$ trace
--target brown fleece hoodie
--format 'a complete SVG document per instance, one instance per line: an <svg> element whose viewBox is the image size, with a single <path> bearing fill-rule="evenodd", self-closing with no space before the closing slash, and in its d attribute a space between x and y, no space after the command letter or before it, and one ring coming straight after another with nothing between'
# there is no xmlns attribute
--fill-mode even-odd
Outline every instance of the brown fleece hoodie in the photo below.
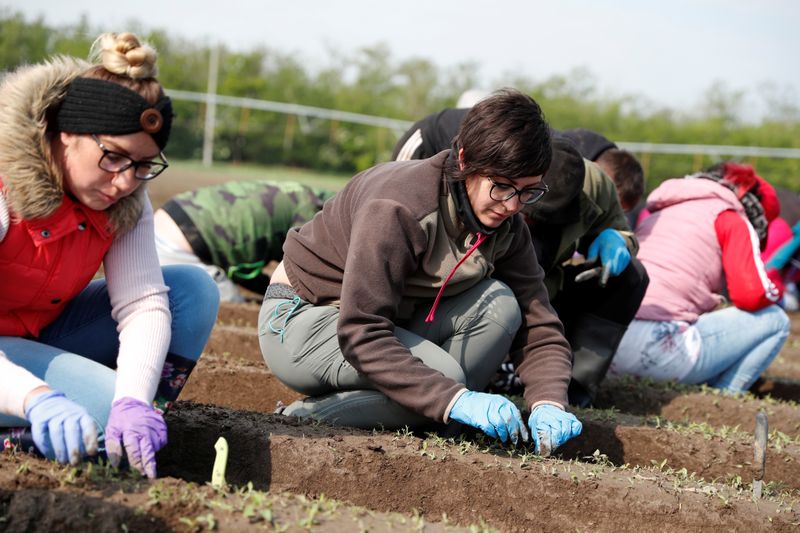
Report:
<svg viewBox="0 0 800 533"><path fill-rule="evenodd" d="M356 176L306 225L289 233L284 248L284 263L289 280L302 299L317 305L339 305L339 341L344 357L385 395L410 409L435 420L446 421L452 401L465 387L420 362L394 335L395 321L407 317L416 305L430 306L448 273L467 252L476 237L463 227L441 172L447 150L430 159L381 164ZM571 353L560 322L550 306L529 233L520 215L516 215L501 225L457 270L443 293L445 297L459 294L490 276L507 284L516 296L523 315L523 323L512 346L512 356L524 385L528 406L543 402L567 405L566 393L571 371Z"/></svg>

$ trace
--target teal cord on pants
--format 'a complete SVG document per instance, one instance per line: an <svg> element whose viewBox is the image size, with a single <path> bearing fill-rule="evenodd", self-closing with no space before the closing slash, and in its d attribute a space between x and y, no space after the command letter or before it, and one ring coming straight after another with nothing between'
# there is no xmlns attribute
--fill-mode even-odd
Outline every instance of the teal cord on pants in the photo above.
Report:
<svg viewBox="0 0 800 533"><path fill-rule="evenodd" d="M270 331L278 335L282 345L287 323L294 311L298 308L302 301L297 295L291 301L287 300L283 301L276 306L268 323ZM279 317L283 308L289 305L293 306L286 315L283 320L283 327L279 328L275 328L273 325L273 321Z"/></svg>

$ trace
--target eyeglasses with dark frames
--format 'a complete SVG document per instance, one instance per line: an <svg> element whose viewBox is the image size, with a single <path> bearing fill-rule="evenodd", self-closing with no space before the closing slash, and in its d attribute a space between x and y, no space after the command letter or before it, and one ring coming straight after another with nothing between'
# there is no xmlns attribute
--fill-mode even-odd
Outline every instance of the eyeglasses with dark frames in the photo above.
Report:
<svg viewBox="0 0 800 533"><path fill-rule="evenodd" d="M492 177L486 177L492 184L489 194L492 199L496 201L503 202L509 200L515 196L518 196L520 203L526 205L531 205L537 202L549 191L549 187L544 182L532 187L517 189L512 184L496 182Z"/></svg>
<svg viewBox="0 0 800 533"><path fill-rule="evenodd" d="M137 161L124 154L110 150L93 134L91 136L103 153L98 162L98 167L109 172L121 173L132 167L134 168L134 178L145 181L153 179L163 172L169 165L162 151L158 154L161 161Z"/></svg>

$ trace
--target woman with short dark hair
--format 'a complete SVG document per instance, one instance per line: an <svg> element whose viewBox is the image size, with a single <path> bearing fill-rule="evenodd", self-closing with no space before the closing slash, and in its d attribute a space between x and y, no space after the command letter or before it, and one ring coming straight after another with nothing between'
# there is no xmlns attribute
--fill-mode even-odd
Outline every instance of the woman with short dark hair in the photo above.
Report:
<svg viewBox="0 0 800 533"><path fill-rule="evenodd" d="M537 446L554 448L582 431L580 422L564 409L571 367L570 353L561 325L550 305L528 231L519 213L522 206L536 203L548 190L541 180L551 161L549 128L536 101L518 92L505 89L474 105L465 120L452 148L425 160L384 163L355 176L310 222L288 234L283 260L273 275L260 313L259 332L262 352L273 373L287 385L311 397L288 406L283 412L351 426L393 428L454 420L475 427L504 441L527 439L528 431L517 407L505 397L482 392L509 351L519 370L531 416L528 422Z"/></svg>

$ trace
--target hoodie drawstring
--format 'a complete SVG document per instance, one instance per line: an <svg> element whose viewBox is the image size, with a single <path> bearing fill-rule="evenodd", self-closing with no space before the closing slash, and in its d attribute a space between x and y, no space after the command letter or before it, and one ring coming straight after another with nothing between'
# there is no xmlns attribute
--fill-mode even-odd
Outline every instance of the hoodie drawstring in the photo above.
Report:
<svg viewBox="0 0 800 533"><path fill-rule="evenodd" d="M486 235L482 233L477 233L477 240L466 253L462 259L457 263L448 275L443 283L425 320L426 324L433 322L436 309L438 305L443 292L447 284L461 264L476 250L485 239Z"/></svg>

